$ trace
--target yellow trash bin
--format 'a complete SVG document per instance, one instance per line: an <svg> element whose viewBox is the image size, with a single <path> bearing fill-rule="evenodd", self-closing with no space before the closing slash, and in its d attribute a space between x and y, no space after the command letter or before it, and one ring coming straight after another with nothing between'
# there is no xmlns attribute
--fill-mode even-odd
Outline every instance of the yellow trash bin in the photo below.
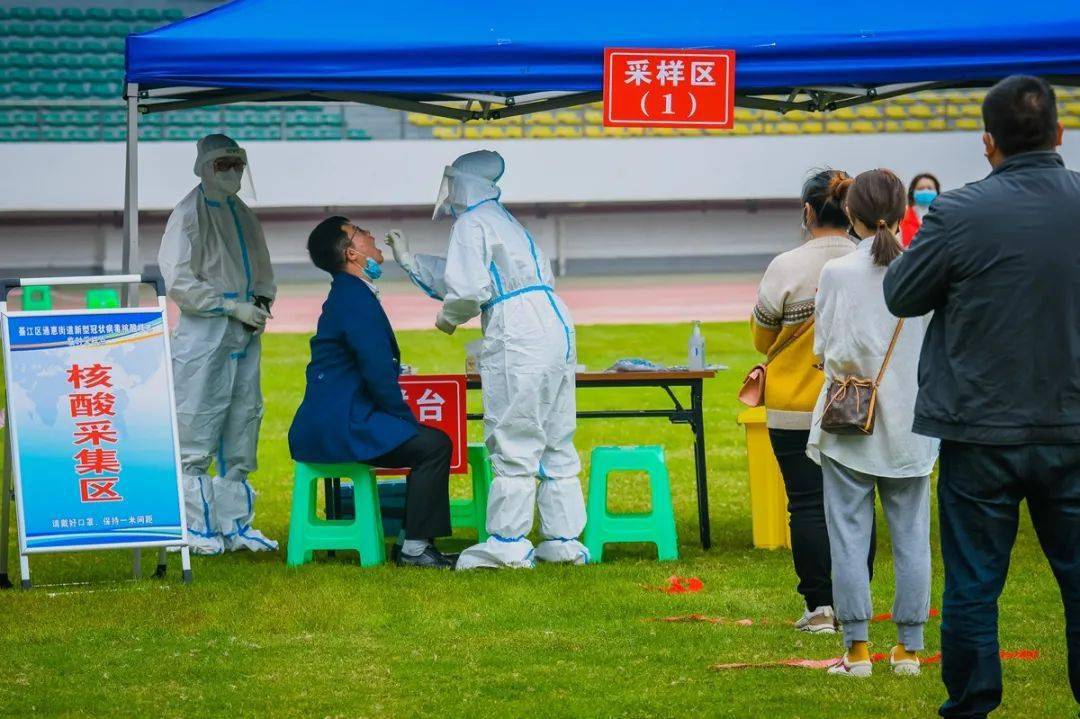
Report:
<svg viewBox="0 0 1080 719"><path fill-rule="evenodd" d="M753 544L755 548L773 549L791 547L790 529L788 519L786 493L779 468L772 451L766 423L766 411L763 406L744 410L737 418L738 424L745 426L751 508Z"/></svg>

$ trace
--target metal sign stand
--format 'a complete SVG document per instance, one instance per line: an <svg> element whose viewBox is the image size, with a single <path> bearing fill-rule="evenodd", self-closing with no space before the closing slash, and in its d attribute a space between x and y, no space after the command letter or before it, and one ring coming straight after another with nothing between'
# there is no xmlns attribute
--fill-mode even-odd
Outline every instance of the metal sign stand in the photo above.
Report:
<svg viewBox="0 0 1080 719"><path fill-rule="evenodd" d="M159 309L165 314L167 306L161 279L135 274L124 275L28 278L0 280L0 315L7 314L7 293L15 287L37 285L54 286L120 284L124 286L124 305L133 307L138 305L138 294L136 285L146 283L155 284ZM11 506L19 507L18 484L14 480L16 465L13 457L11 423L14 419L8 394L8 410L3 427L4 455L2 485L0 489L0 590L13 587L8 572L8 562L10 551ZM168 546L179 546L183 583L192 583L192 574L184 509L181 503L179 516L182 530L182 543ZM28 589L32 587L28 553L19 551L21 589ZM182 497L179 470L179 452L176 419L174 410L172 414L173 450L177 472L178 495ZM167 546L159 546L154 577L163 578L167 573ZM164 331L166 374L171 396L172 378L168 331L166 326ZM133 550L132 568L133 578L141 579L142 549L136 546Z"/></svg>

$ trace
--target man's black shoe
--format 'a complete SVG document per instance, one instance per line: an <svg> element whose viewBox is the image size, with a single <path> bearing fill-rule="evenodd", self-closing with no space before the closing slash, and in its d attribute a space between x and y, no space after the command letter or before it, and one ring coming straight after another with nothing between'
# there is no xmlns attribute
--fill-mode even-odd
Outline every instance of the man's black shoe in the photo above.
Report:
<svg viewBox="0 0 1080 719"><path fill-rule="evenodd" d="M395 560L396 566L409 566L440 569L453 569L455 563L449 560L432 545L429 545L421 554L413 556L400 552Z"/></svg>

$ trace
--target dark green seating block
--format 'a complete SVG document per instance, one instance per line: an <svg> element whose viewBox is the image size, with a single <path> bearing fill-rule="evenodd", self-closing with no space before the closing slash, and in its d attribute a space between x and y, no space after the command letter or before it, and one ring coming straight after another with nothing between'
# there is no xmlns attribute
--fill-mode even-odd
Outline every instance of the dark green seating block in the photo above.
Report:
<svg viewBox="0 0 1080 719"><path fill-rule="evenodd" d="M139 132L139 141L155 141L163 139L163 129L159 126L154 126L140 125Z"/></svg>
<svg viewBox="0 0 1080 719"><path fill-rule="evenodd" d="M59 48L56 42L52 40L40 39L34 39L31 44L31 51L38 53L50 53L50 54L59 52Z"/></svg>
<svg viewBox="0 0 1080 719"><path fill-rule="evenodd" d="M30 23L22 22L12 22L7 24L7 34L19 37L29 38L35 36L36 34L33 27Z"/></svg>
<svg viewBox="0 0 1080 719"><path fill-rule="evenodd" d="M35 24L35 32L38 37L45 37L54 38L60 35L58 25L53 23L45 23L39 22Z"/></svg>
<svg viewBox="0 0 1080 719"><path fill-rule="evenodd" d="M184 19L184 14L179 8L170 8L163 11L162 15L163 19L172 22Z"/></svg>
<svg viewBox="0 0 1080 719"><path fill-rule="evenodd" d="M128 21L133 21L136 17L136 12L130 8L124 7L119 7L115 8L112 8L110 15L113 20Z"/></svg>
<svg viewBox="0 0 1080 719"><path fill-rule="evenodd" d="M59 10L51 6L45 5L43 6L39 6L34 9L34 15L35 19L49 21L57 20L60 16Z"/></svg>
<svg viewBox="0 0 1080 719"><path fill-rule="evenodd" d="M86 10L86 19L98 21L108 21L110 18L110 11L104 8L93 7Z"/></svg>
<svg viewBox="0 0 1080 719"><path fill-rule="evenodd" d="M83 40L81 43L81 52L96 54L101 54L109 52L113 52L105 45L107 44L99 40Z"/></svg>
<svg viewBox="0 0 1080 719"><path fill-rule="evenodd" d="M136 11L136 16L139 20L159 23L163 18L161 12L155 8L141 8Z"/></svg>
<svg viewBox="0 0 1080 719"><path fill-rule="evenodd" d="M34 20L34 12L32 8L23 6L10 8L10 14L13 19L25 21Z"/></svg>
<svg viewBox="0 0 1080 719"><path fill-rule="evenodd" d="M85 18L85 13L81 8L75 7L68 7L63 9L59 12L62 19L81 21Z"/></svg>

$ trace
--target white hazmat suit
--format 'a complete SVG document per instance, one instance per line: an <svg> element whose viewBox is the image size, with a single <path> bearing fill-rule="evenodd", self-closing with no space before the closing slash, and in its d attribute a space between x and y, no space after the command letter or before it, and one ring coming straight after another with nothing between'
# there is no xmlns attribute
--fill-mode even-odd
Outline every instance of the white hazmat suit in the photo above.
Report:
<svg viewBox="0 0 1080 719"><path fill-rule="evenodd" d="M500 191L496 184L504 169L504 160L496 152L482 151L463 155L446 169L434 215L447 214L455 218L446 259L423 255L411 256L401 236L391 233L395 257L419 287L443 303L436 325L448 332L479 314L482 318L483 338L478 367L482 378L485 438L495 474L487 510L488 540L464 550L457 564L459 570L481 567L532 567L535 559L552 562L588 563L588 552L578 539L587 518L579 479L580 463L573 441L576 424L575 381L576 352L574 327L568 308L554 292L550 265L528 231L499 203ZM543 541L534 549L528 537L533 525L534 504L539 506Z"/></svg>
<svg viewBox="0 0 1080 719"><path fill-rule="evenodd" d="M263 408L260 384L261 333L276 293L268 249L259 223L250 209L236 195L241 183L241 169L214 170L214 164L221 158L239 159L246 166L246 153L225 135L210 135L199 141L194 173L202 180L174 209L167 222L158 258L169 296L180 308L180 318L171 342L186 514L193 551L203 554L217 554L226 549L275 550L277 545L252 527L255 493L247 479L256 468L256 453ZM216 476L208 475L212 459L216 464Z"/></svg>

